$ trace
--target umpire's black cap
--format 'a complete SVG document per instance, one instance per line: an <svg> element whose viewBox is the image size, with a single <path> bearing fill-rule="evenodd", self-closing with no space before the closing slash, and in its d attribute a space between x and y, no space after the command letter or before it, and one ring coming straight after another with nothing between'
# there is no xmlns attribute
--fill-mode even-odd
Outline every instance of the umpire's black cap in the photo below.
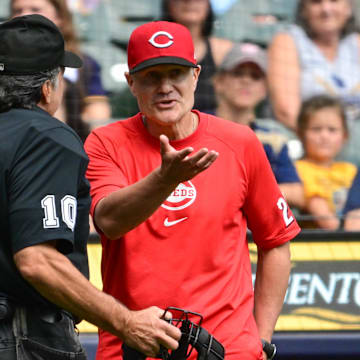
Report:
<svg viewBox="0 0 360 360"><path fill-rule="evenodd" d="M37 14L16 17L1 24L0 25L0 75L28 75L35 74L41 71L51 70L59 66L78 68L82 66L82 61L78 55L64 50L64 40L62 34L55 24L45 17Z"/></svg>

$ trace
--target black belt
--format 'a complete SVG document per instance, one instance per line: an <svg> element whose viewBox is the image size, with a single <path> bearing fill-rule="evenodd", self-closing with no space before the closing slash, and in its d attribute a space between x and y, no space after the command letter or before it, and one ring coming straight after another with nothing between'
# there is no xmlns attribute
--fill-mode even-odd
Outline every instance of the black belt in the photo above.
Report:
<svg viewBox="0 0 360 360"><path fill-rule="evenodd" d="M72 314L62 309L46 307L41 307L34 309L32 306L31 313L43 320L50 323L54 323L60 321L63 315L68 317L76 323L76 319L72 315ZM9 298L0 295L0 320L6 320L12 318L17 304L16 304L9 300Z"/></svg>

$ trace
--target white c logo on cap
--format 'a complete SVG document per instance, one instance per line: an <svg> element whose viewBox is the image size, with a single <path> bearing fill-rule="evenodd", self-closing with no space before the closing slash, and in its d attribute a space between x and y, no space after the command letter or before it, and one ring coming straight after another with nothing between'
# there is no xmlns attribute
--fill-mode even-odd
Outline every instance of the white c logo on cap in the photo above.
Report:
<svg viewBox="0 0 360 360"><path fill-rule="evenodd" d="M149 40L149 41L154 47L161 48L165 48L170 46L174 43L173 38L173 36L167 32L163 31L159 31L159 32L154 33ZM161 44L163 43L158 43L156 42L156 38L161 35L163 35L169 38L169 40L167 43Z"/></svg>

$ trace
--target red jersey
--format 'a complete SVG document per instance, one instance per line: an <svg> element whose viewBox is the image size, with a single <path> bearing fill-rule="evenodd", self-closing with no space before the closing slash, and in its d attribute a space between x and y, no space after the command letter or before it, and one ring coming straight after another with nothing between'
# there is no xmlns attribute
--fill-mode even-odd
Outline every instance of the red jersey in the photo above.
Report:
<svg viewBox="0 0 360 360"><path fill-rule="evenodd" d="M250 128L203 113L196 112L200 120L197 130L187 138L170 142L177 151L191 145L195 152L204 147L219 152L219 157L209 168L192 179L180 184L160 207L143 223L119 239L110 241L102 234L102 277L105 291L118 299L130 309L137 310L155 305L163 308L173 306L200 313L204 316L203 326L225 346L227 360L262 359L262 348L253 314L253 293L250 258L246 236L247 227L251 230L255 243L261 248L271 248L281 245L297 235L300 230L279 189L261 143ZM119 189L139 181L161 164L159 139L151 136L142 124L141 113L133 117L95 130L87 139L85 147L90 159L87 175L91 183L92 203L92 215L99 200ZM100 330L97 359L121 359L121 342L115 336Z"/></svg>

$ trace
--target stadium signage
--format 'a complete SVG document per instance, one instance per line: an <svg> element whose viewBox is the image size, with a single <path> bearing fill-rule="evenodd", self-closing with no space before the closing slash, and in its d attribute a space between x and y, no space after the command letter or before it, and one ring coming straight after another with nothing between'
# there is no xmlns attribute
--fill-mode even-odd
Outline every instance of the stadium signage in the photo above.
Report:
<svg viewBox="0 0 360 360"><path fill-rule="evenodd" d="M360 309L360 273L347 273L333 272L328 274L312 273L296 273L291 276L290 282L285 301L286 306L312 305L321 303L324 305L340 306L344 305L348 307L351 303Z"/></svg>
<svg viewBox="0 0 360 360"><path fill-rule="evenodd" d="M283 308L276 326L277 331L297 332L295 331L338 331L349 330L360 331L360 241L354 239L360 239L354 236L350 242L342 238L340 242L338 236L336 241L295 241L291 243L292 265L291 274ZM88 249L90 269L90 279L95 286L102 288L100 271L101 251L101 246L98 242L88 245ZM189 191L195 187L188 182L182 185L187 190L186 195L181 187L168 199L168 205L174 207L192 202L197 193L194 189L194 194ZM256 262L257 257L255 243L249 243L253 280L255 280ZM96 332L97 328L84 321L78 327L83 332ZM179 203L177 199L183 197Z"/></svg>
<svg viewBox="0 0 360 360"><path fill-rule="evenodd" d="M360 269L358 256L360 256L360 243L353 243L349 246L348 242L335 243L308 243L304 244L298 243L291 244L291 250L293 257L291 274L283 308L278 322L276 330L281 331L319 331L360 330ZM253 281L255 281L255 275L256 267L254 249L250 246L250 252L252 256L252 263Z"/></svg>

